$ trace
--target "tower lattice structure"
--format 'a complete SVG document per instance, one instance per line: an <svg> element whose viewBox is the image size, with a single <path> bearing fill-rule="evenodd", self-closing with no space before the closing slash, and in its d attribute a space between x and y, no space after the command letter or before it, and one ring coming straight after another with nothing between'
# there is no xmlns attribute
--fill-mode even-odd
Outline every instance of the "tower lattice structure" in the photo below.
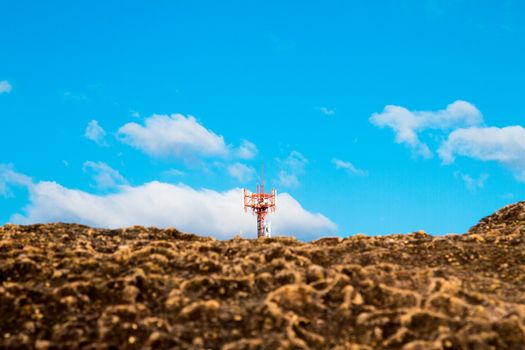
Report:
<svg viewBox="0 0 525 350"><path fill-rule="evenodd" d="M275 212L276 207L275 203L276 199L276 190L272 189L269 194L264 192L264 170L262 170L261 184L256 186L256 192L252 193L246 189L243 190L244 198L244 209L246 213L250 208L257 217L257 238L267 238L265 220L267 214Z"/></svg>

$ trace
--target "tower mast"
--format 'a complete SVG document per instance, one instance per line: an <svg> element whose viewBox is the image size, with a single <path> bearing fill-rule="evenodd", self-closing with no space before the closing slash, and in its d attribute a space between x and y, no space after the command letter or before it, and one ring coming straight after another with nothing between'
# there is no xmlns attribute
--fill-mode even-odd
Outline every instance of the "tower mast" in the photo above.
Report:
<svg viewBox="0 0 525 350"><path fill-rule="evenodd" d="M264 164L263 162L261 169L261 184L256 187L256 193L252 193L245 189L243 190L244 200L244 209L246 213L250 208L257 217L257 238L263 238L267 237L265 230L265 219L267 214L275 212L275 206L276 190L272 189L270 193L264 193Z"/></svg>

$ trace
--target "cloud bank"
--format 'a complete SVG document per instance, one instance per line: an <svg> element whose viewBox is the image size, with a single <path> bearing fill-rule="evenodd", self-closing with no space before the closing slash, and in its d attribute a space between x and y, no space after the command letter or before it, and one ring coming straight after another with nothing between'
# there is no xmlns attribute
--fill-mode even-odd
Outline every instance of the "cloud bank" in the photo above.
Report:
<svg viewBox="0 0 525 350"><path fill-rule="evenodd" d="M8 198L13 196L10 186L24 186L26 187L31 185L32 181L30 177L20 173L16 172L11 164L0 164L0 196Z"/></svg>
<svg viewBox="0 0 525 350"><path fill-rule="evenodd" d="M83 165L83 171L92 175L93 179L95 183L94 187L101 190L105 190L115 188L121 185L127 184L127 180L116 170L112 168L104 162L98 162L86 161Z"/></svg>
<svg viewBox="0 0 525 350"><path fill-rule="evenodd" d="M121 185L115 193L103 194L94 194L79 190L67 188L55 182L45 181L33 183L24 175L15 173L11 170L6 174L7 182L13 182L12 178L23 177L22 181L15 180L18 185L27 186L30 194L30 201L22 213L13 215L11 219L12 223L26 224L46 222L74 222L98 227L115 228L135 225L165 227L175 227L180 230L205 235L210 235L220 239L232 237L240 232L246 237L255 237L255 217L245 213L242 208L242 189L236 188L222 192L206 189L195 189L183 184L174 185L155 181L138 186ZM280 193L277 198L277 213L269 215L275 235L294 235L300 239L307 240L335 232L336 226L331 220L319 213L312 213L303 208L293 197L286 193Z"/></svg>
<svg viewBox="0 0 525 350"><path fill-rule="evenodd" d="M256 145L249 141L245 140L241 140L241 144L237 150L237 155L239 158L247 160L252 159L257 155L258 151Z"/></svg>
<svg viewBox="0 0 525 350"><path fill-rule="evenodd" d="M106 145L105 137L106 135L106 131L99 125L97 120L91 120L88 124L85 131L84 136L88 139L102 146Z"/></svg>
<svg viewBox="0 0 525 350"><path fill-rule="evenodd" d="M428 158L433 155L428 146L420 140L419 133L429 129L439 130L441 141L436 151L444 164L450 164L454 162L457 156L467 157L481 161L493 161L510 170L518 181L525 182L525 128L519 125L503 127L487 127L483 125L483 118L481 112L472 104L465 101L456 101L443 110L435 111L411 111L401 106L386 106L383 112L374 114L369 118L372 124L382 127L386 126L392 128L395 134L395 142L404 144L410 147L415 153ZM489 175L485 175L478 179L474 179L467 175L462 175L458 177L465 181L469 189L481 188Z"/></svg>
<svg viewBox="0 0 525 350"><path fill-rule="evenodd" d="M420 133L426 130L432 129L436 129L444 131L462 127L476 126L483 123L483 118L481 112L471 103L459 100L447 105L446 109L435 111L411 111L404 107L392 105L387 105L382 113L374 113L369 119L371 123L379 127L389 127L395 132L395 143L406 144L415 154L429 159L433 154L426 143L422 142L420 138Z"/></svg>
<svg viewBox="0 0 525 350"><path fill-rule="evenodd" d="M306 166L309 162L307 158L303 156L300 152L293 150L286 159L282 160L278 159L280 170L278 173L276 181L277 185L286 188L296 188L300 186L299 176L303 174Z"/></svg>
<svg viewBox="0 0 525 350"><path fill-rule="evenodd" d="M251 180L252 180L256 173L254 168L248 166L244 164L238 162L228 166L228 171L229 175L237 179L238 181L243 182L247 182Z"/></svg>
<svg viewBox="0 0 525 350"><path fill-rule="evenodd" d="M10 93L12 91L12 87L10 83L6 80L2 80L4 81L0 81L0 94L6 93Z"/></svg>
<svg viewBox="0 0 525 350"><path fill-rule="evenodd" d="M331 109L327 107L323 107L319 108L320 112L325 115L327 116L331 116L335 114L335 110Z"/></svg>
<svg viewBox="0 0 525 350"><path fill-rule="evenodd" d="M479 189L484 187L485 183L488 178L488 174L483 173L477 178L475 178L467 174L462 173L457 171L454 174L455 177L463 181L465 184L468 190L473 192Z"/></svg>
<svg viewBox="0 0 525 350"><path fill-rule="evenodd" d="M226 156L229 152L223 137L218 135L199 124L193 116L186 117L180 114L164 115L158 115L156 114L144 120L144 125L133 122L128 123L122 126L118 131L118 135L121 141L155 158L165 158L174 157L191 158L197 155L202 156Z"/></svg>
<svg viewBox="0 0 525 350"><path fill-rule="evenodd" d="M457 155L471 158L483 161L494 161L511 170L515 176L520 181L525 182L525 129L520 126L509 126L504 128L490 127L477 127L453 130L450 134L447 139L439 148L438 153L445 164L449 164L453 162Z"/></svg>
<svg viewBox="0 0 525 350"><path fill-rule="evenodd" d="M331 162L335 165L336 169L343 169L347 171L349 173L358 176L366 176L368 175L368 171L355 167L351 162L344 161L339 159L333 158Z"/></svg>

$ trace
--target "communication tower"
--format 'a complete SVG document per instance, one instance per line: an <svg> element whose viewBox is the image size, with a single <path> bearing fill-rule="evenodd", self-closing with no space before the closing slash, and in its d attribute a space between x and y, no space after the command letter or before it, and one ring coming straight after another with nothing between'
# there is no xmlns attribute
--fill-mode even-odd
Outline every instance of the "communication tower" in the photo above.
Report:
<svg viewBox="0 0 525 350"><path fill-rule="evenodd" d="M270 225L265 225L265 218L267 214L275 212L276 189L272 189L270 193L264 193L264 165L262 168L261 184L256 186L256 193L252 193L246 189L243 190L244 198L244 209L246 213L250 208L257 217L257 237L260 238L270 237Z"/></svg>

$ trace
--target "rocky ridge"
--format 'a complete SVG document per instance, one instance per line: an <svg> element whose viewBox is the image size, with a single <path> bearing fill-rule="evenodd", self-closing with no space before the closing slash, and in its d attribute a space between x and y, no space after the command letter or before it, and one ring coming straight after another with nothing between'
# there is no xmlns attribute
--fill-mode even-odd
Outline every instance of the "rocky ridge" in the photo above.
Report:
<svg viewBox="0 0 525 350"><path fill-rule="evenodd" d="M483 220L464 235L431 236L423 232L379 237L359 235L346 238L325 238L305 244L292 238L274 238L262 240L237 239L222 241L182 233L176 230L137 227L115 230L95 229L75 224L7 225L0 228L0 348L161 349L218 349L229 350L252 349L407 349L525 349L525 202L506 207Z"/></svg>

